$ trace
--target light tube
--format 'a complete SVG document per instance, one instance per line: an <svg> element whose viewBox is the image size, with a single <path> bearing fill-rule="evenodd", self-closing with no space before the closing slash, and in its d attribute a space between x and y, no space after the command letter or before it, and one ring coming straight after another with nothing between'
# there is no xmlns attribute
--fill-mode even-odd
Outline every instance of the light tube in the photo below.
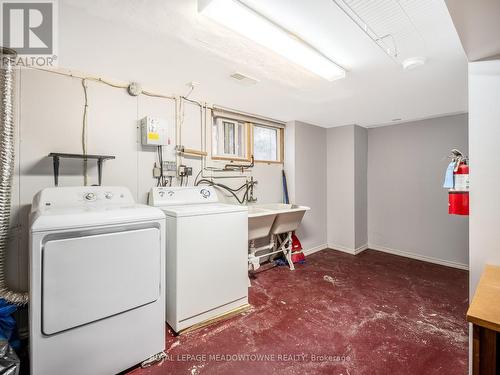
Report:
<svg viewBox="0 0 500 375"><path fill-rule="evenodd" d="M347 72L331 60L315 49L278 25L261 15L238 0L198 0L198 11L202 14L230 29L277 53L292 62L321 77L329 81L344 78Z"/></svg>

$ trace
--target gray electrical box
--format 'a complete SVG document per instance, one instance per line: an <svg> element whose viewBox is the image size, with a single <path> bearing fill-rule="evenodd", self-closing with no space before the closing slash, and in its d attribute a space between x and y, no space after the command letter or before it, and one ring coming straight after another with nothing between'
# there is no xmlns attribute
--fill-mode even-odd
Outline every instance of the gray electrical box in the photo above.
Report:
<svg viewBox="0 0 500 375"><path fill-rule="evenodd" d="M175 177L177 172L177 165L175 161L163 161L163 176L166 176Z"/></svg>
<svg viewBox="0 0 500 375"><path fill-rule="evenodd" d="M174 146L175 140L175 129L173 124L168 124L166 120L159 118L147 116L140 120L141 134L141 141L142 145L149 146Z"/></svg>

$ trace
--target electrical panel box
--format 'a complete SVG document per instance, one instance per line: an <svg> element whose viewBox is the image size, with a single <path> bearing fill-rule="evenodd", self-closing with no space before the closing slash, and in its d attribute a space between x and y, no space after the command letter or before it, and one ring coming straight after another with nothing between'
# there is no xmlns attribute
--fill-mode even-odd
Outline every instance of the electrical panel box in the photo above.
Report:
<svg viewBox="0 0 500 375"><path fill-rule="evenodd" d="M156 117L146 116L140 120L141 133L142 145L149 146L175 146L175 130L172 124L168 124L166 120Z"/></svg>

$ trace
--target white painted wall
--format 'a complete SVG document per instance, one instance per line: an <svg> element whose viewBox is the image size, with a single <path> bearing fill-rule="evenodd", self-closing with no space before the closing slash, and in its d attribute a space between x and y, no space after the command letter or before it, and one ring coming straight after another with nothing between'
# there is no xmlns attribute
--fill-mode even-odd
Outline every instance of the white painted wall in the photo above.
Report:
<svg viewBox="0 0 500 375"><path fill-rule="evenodd" d="M469 63L469 145L471 174L470 207L470 296L474 292L485 264L500 265L500 237L499 233L500 223L500 204L497 198L500 184L500 175L499 171L500 159L499 145L500 135L500 60Z"/></svg>
<svg viewBox="0 0 500 375"><path fill-rule="evenodd" d="M326 129L299 121L295 121L287 124L286 137L286 161L285 165L287 174L290 197L290 202L302 205L308 206L312 209L307 212L297 233L304 249L309 250L318 250L326 247L326 233L327 219L325 202L327 185L326 174Z"/></svg>
<svg viewBox="0 0 500 375"><path fill-rule="evenodd" d="M393 252L466 268L468 264L468 217L448 215L447 191L442 186L445 169L449 162L447 156L452 148L457 148L466 153L468 147L467 124L467 114L444 117L397 125L368 129L368 236L370 248Z"/></svg>
<svg viewBox="0 0 500 375"><path fill-rule="evenodd" d="M22 70L18 81L17 152L16 175L14 179L13 211L12 215L13 239L8 251L8 282L14 289L27 290L28 216L33 195L38 191L53 184L52 159L46 156L51 152L81 153L82 120L84 101L81 80L52 73L32 70ZM88 81L88 153L116 155L116 160L105 161L103 171L103 184L125 186L129 188L138 202L146 203L148 191L157 183L152 176L153 165L156 160L156 149L141 146L137 121L148 114L175 122L175 104L172 100L142 96L132 97L124 90L110 87L101 83ZM282 202L281 165L259 164L252 169L252 175L258 182L254 192L260 203ZM183 144L189 148L201 149L201 127L199 107L187 104L185 108L185 116L181 136ZM60 186L83 185L82 162L77 160L62 160L60 170ZM190 186L201 167L200 158L184 158L182 162L193 168L193 176L190 180ZM97 167L89 161L89 184L97 183ZM241 185L245 181L244 177L223 182L231 186ZM210 154L210 140L206 148ZM215 162L208 161L209 165L216 165ZM206 136L210 138L210 128Z"/></svg>

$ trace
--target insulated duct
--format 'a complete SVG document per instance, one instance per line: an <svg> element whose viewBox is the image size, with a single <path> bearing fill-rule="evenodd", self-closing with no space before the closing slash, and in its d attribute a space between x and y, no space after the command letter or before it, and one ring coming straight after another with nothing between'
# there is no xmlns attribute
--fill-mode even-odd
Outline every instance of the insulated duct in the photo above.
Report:
<svg viewBox="0 0 500 375"><path fill-rule="evenodd" d="M7 48L0 47L0 99L1 103L0 112L0 297L11 303L19 305L25 305L28 301L28 292L15 292L10 290L7 285L6 278L6 252L9 238L10 224L11 198L11 193L14 165L14 97L15 75L15 66L16 52Z"/></svg>

